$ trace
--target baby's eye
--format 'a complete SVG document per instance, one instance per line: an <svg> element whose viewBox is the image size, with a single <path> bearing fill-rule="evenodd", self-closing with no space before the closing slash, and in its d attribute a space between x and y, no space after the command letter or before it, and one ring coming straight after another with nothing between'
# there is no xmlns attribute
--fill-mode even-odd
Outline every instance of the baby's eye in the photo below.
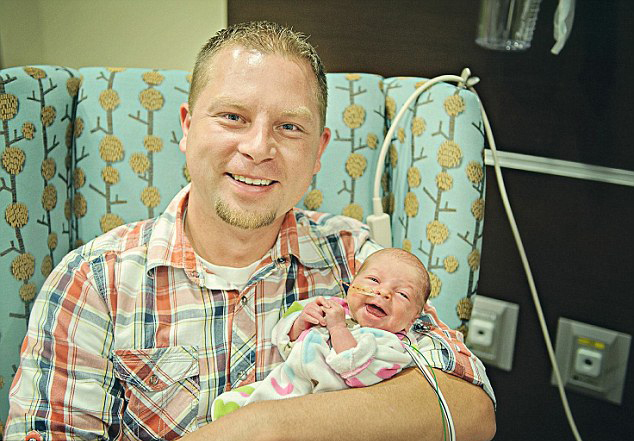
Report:
<svg viewBox="0 0 634 441"><path fill-rule="evenodd" d="M378 279L372 276L369 276L368 279L369 280L376 283L379 283Z"/></svg>

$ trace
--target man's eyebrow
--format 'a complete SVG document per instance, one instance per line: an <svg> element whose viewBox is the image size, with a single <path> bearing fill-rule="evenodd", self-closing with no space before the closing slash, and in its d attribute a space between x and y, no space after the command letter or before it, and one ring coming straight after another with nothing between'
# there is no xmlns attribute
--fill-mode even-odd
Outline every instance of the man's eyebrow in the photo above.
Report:
<svg viewBox="0 0 634 441"><path fill-rule="evenodd" d="M242 111L246 111L247 106L236 100L230 97L221 96L216 98L208 105L207 110L209 111L214 109L226 107ZM282 118L298 118L307 120L311 120L315 117L308 107L301 105L295 108L284 110L281 114Z"/></svg>
<svg viewBox="0 0 634 441"><path fill-rule="evenodd" d="M216 98L211 101L207 107L207 110L209 110L226 107L243 111L246 110L246 106L242 104L234 99L227 97L222 96Z"/></svg>
<svg viewBox="0 0 634 441"><path fill-rule="evenodd" d="M310 120L314 117L313 113L305 106L299 106L293 109L289 109L282 112L282 117L287 118L298 118Z"/></svg>

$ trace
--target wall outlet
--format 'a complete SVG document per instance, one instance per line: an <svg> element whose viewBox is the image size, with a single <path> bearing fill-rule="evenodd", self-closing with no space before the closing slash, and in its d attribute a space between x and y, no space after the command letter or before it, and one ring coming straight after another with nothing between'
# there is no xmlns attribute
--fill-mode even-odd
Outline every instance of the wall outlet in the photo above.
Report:
<svg viewBox="0 0 634 441"><path fill-rule="evenodd" d="M512 303L483 296L478 294L475 298L466 341L467 346L486 364L494 366L507 371L511 371L519 306Z"/></svg>
<svg viewBox="0 0 634 441"><path fill-rule="evenodd" d="M470 342L481 347L491 348L494 342L495 330L495 317L491 320L480 318L474 318L473 315L471 320L470 320L468 337Z"/></svg>
<svg viewBox="0 0 634 441"><path fill-rule="evenodd" d="M621 404L631 341L631 336L626 334L571 320L561 317L559 321L556 342L556 357L562 379L566 388L572 390L617 404ZM556 385L554 373L551 378L551 384Z"/></svg>
<svg viewBox="0 0 634 441"><path fill-rule="evenodd" d="M580 347L578 347L574 355L573 373L596 378L600 376L602 370L603 360L603 355L602 351Z"/></svg>

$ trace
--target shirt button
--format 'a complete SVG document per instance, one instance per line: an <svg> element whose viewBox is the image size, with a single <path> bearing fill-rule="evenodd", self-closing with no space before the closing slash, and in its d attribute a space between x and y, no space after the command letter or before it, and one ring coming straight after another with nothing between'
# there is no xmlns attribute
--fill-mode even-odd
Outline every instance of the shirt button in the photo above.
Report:
<svg viewBox="0 0 634 441"><path fill-rule="evenodd" d="M246 371L241 371L238 376L239 380L241 380L242 381L246 379L247 375Z"/></svg>
<svg viewBox="0 0 634 441"><path fill-rule="evenodd" d="M243 296L241 299L241 303L244 305L246 305L248 302L248 300L246 296Z"/></svg>
<svg viewBox="0 0 634 441"><path fill-rule="evenodd" d="M37 431L33 430L28 433L27 434L24 439L26 441L42 441L43 439L42 435Z"/></svg>
<svg viewBox="0 0 634 441"><path fill-rule="evenodd" d="M152 386L156 386L158 384L159 380L157 376L158 375L152 375L149 380L149 382Z"/></svg>
<svg viewBox="0 0 634 441"><path fill-rule="evenodd" d="M285 258L283 257L281 257L277 259L277 263L281 264L285 263Z"/></svg>

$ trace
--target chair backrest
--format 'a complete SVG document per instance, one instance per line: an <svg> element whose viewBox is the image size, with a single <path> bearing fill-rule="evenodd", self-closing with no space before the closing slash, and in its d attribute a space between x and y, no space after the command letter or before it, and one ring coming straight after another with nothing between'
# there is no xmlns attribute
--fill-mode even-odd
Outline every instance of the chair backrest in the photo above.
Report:
<svg viewBox="0 0 634 441"><path fill-rule="evenodd" d="M43 67L13 68L0 71L0 205L4 217L0 221L0 347L4 353L0 360L0 422L6 418L8 407L7 394L19 361L19 350L26 331L32 302L41 286L53 267L70 249L69 209L70 200L71 164L74 100L80 86L79 74L76 70L58 67Z"/></svg>
<svg viewBox="0 0 634 441"><path fill-rule="evenodd" d="M77 70L53 66L39 66L0 70L0 207L4 212L4 221L0 221L0 344L6 356L0 358L0 422L7 418L8 390L19 361L19 349L24 336L33 299L52 268L71 249L120 224L159 215L175 193L189 182L183 154L177 149L181 133L177 107L188 98L190 75L187 71L96 67ZM478 101L472 93L452 85L438 84L423 94L401 122L394 138L384 178L384 207L392 216L393 243L417 254L432 274L432 300L442 320L452 327L465 329L471 310L471 299L477 287L484 206L483 140ZM381 143L396 112L424 78L388 78L366 73L328 74L329 90L327 124L332 130L332 140L322 159L322 167L299 206L308 209L342 214L362 220L371 213L373 181Z"/></svg>
<svg viewBox="0 0 634 441"><path fill-rule="evenodd" d="M393 246L403 248L416 254L429 270L432 282L431 300L443 321L452 327L466 332L478 279L483 226L485 178L483 158L484 138L478 98L470 91L452 84L438 83L422 94L401 120L389 152L382 186L384 211L391 214ZM341 214L363 220L371 213L373 182L381 144L397 112L409 97L426 79L409 77L385 78L370 74L348 73L344 74L328 74L329 96L327 124L333 132L332 140L322 159L322 167L301 203L305 208Z"/></svg>

